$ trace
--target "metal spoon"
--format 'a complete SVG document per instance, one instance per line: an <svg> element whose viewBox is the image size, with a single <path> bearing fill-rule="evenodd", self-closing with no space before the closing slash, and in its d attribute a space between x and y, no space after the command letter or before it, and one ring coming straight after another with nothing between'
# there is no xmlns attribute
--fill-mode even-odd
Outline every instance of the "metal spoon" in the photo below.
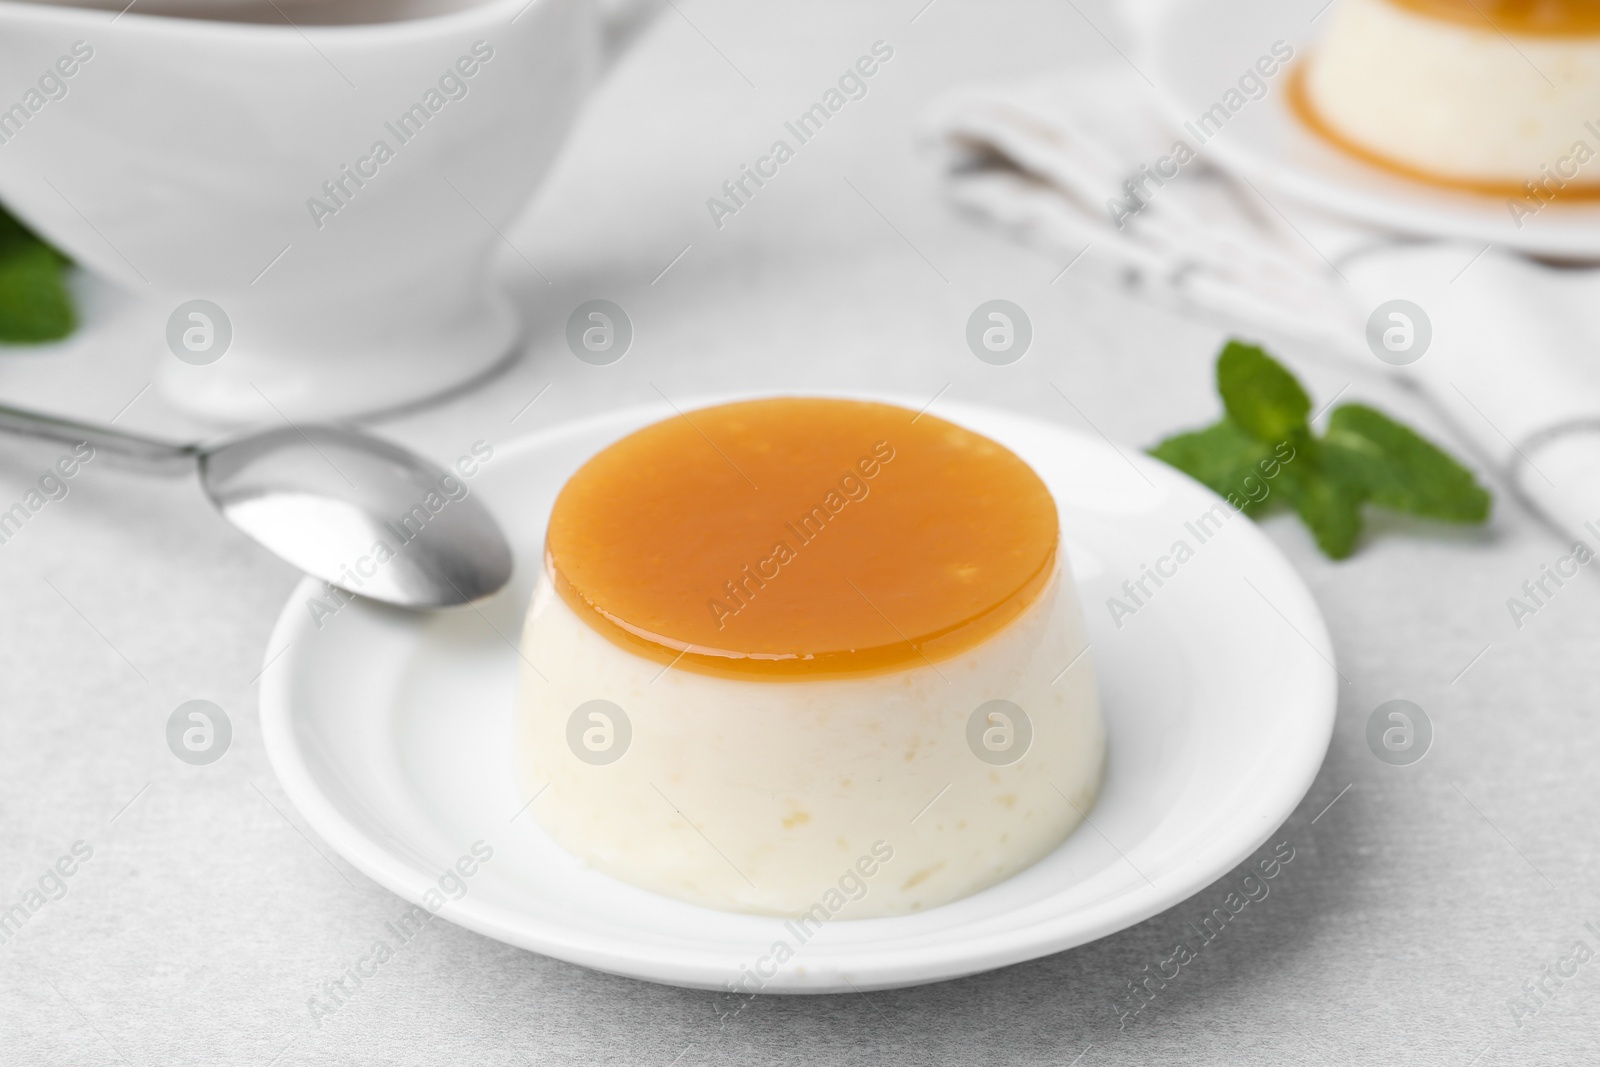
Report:
<svg viewBox="0 0 1600 1067"><path fill-rule="evenodd" d="M243 436L215 445L177 444L101 426L0 406L0 431L72 444L85 443L153 469L198 469L203 489L224 517L269 551L337 588L408 609L436 609L461 605L495 593L511 579L512 553L497 523L459 476L397 446L351 429L324 425L281 428Z"/></svg>

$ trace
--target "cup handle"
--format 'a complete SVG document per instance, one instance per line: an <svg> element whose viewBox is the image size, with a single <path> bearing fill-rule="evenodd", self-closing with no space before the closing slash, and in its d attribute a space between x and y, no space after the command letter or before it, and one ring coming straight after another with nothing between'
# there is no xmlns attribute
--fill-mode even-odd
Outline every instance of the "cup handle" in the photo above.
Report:
<svg viewBox="0 0 1600 1067"><path fill-rule="evenodd" d="M602 55L602 69L609 70L649 25L665 5L665 0L597 0L603 34Z"/></svg>

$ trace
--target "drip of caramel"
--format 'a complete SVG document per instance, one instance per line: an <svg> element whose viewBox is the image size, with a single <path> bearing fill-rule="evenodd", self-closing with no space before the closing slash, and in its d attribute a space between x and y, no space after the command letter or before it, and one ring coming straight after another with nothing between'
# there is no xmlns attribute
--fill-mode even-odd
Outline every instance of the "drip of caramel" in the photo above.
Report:
<svg viewBox="0 0 1600 1067"><path fill-rule="evenodd" d="M937 417L887 404L823 398L774 398L700 409L648 426L597 453L567 482L553 507L546 544L546 569L559 596L586 622L621 647L676 668L751 681L863 676L934 663L973 648L1021 614L1054 578L1060 530L1054 500L1036 472L1002 445Z"/></svg>
<svg viewBox="0 0 1600 1067"><path fill-rule="evenodd" d="M1396 5L1422 15L1482 29L1513 35L1559 37L1600 35L1600 0L1390 0Z"/></svg>

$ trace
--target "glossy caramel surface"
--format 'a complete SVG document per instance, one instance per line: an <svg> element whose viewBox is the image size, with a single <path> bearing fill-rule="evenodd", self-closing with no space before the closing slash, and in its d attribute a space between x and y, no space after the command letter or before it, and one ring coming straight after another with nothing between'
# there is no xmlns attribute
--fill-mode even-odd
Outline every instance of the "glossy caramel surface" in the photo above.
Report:
<svg viewBox="0 0 1600 1067"><path fill-rule="evenodd" d="M1054 577L1060 531L1054 500L1035 472L1009 449L942 419L889 404L834 399L785 397L735 403L688 412L642 429L595 455L568 481L553 506L546 546L546 570L565 603L609 639L638 654L693 671L756 680L839 677L916 667L968 651L1031 605Z"/></svg>
<svg viewBox="0 0 1600 1067"><path fill-rule="evenodd" d="M1507 34L1562 37L1600 35L1600 0L1389 0L1398 6L1422 15Z"/></svg>

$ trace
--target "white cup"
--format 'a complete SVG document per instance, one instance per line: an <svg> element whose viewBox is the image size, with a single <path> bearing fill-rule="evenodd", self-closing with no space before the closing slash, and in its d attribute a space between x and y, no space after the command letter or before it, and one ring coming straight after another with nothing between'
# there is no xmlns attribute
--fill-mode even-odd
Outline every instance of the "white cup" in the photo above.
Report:
<svg viewBox="0 0 1600 1067"><path fill-rule="evenodd" d="M232 21L0 1L0 197L11 210L80 263L154 305L161 386L174 404L218 422L260 418L267 401L291 419L326 418L388 408L433 396L488 373L509 353L521 330L517 315L486 274L504 229L541 180L607 57L608 17L598 0L497 0L421 18L394 18L402 6L333 0L277 4L296 24L240 21L263 16L258 0L165 0L184 14L209 9ZM172 355L159 323L195 299L221 310L174 318Z"/></svg>

